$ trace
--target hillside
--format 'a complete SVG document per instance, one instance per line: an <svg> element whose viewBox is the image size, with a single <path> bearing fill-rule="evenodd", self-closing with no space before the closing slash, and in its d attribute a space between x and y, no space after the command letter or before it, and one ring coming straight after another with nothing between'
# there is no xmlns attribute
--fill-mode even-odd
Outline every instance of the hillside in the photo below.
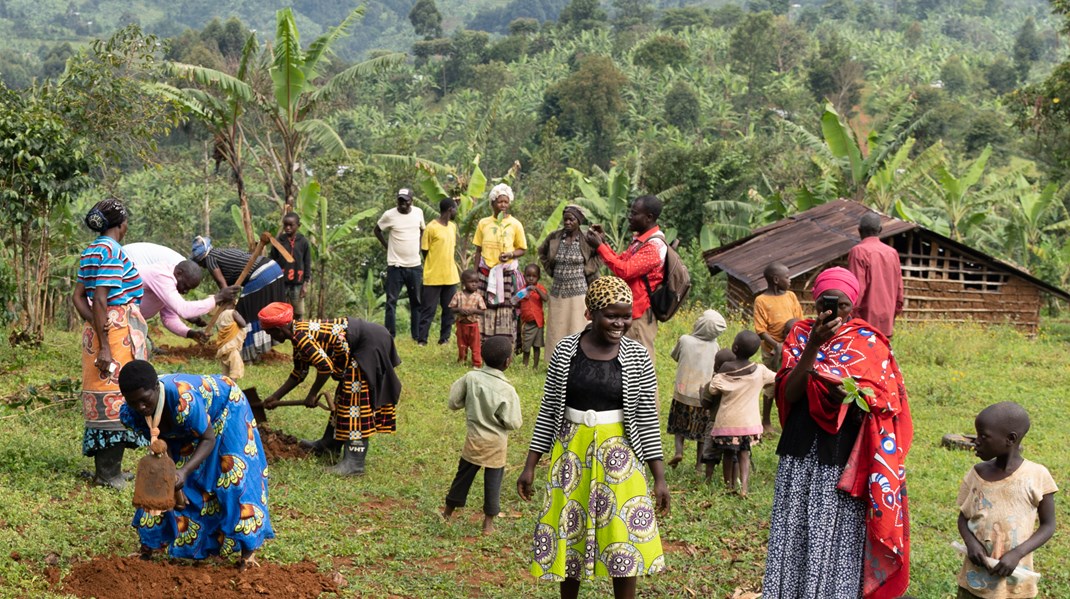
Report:
<svg viewBox="0 0 1070 599"><path fill-rule="evenodd" d="M287 5L293 8L302 34L310 39L341 20L358 2L315 0L298 0L291 2L280 0L253 1L249 0L134 0L2 0L0 4L0 49L36 50L38 45L59 42L84 42L96 37L104 37L125 24L136 23L144 30L164 38L176 36L188 28L201 29L214 18L226 19L235 16L251 28L270 34L274 33L274 12ZM381 48L403 51L416 39L407 16L415 0L373 0L366 2L366 17L352 29L352 33L336 47L341 57L352 60L361 57L368 49ZM444 17L444 26L448 30L458 27L483 10L503 7L509 0L440 0L437 4Z"/></svg>

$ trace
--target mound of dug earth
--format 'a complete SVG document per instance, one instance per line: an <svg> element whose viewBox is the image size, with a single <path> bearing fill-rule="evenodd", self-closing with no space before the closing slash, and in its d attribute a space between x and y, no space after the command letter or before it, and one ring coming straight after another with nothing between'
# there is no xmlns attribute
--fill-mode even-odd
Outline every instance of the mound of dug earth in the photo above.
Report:
<svg viewBox="0 0 1070 599"><path fill-rule="evenodd" d="M291 435L273 429L264 424L259 424L258 429L268 462L272 463L279 459L303 458L309 453L299 445L299 439Z"/></svg>
<svg viewBox="0 0 1070 599"><path fill-rule="evenodd" d="M314 599L324 594L337 595L339 577L319 572L316 565L310 562L282 565L263 562L261 567L252 567L240 573L232 563L220 561L192 563L188 562L144 561L136 557L99 557L89 561L76 564L63 582L59 591L84 598L93 597L100 599L129 599L137 597L183 597L189 599L243 599L251 597L261 598Z"/></svg>

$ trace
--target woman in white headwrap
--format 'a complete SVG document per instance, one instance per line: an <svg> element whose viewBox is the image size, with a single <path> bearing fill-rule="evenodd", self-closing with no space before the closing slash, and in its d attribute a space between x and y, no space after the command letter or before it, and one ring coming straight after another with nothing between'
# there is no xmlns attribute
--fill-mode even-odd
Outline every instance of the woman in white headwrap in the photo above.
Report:
<svg viewBox="0 0 1070 599"><path fill-rule="evenodd" d="M478 257L477 268L481 290L487 307L482 316L480 330L482 336L507 335L515 341L516 335L516 319L514 313L513 292L525 288L525 282L517 259L526 253L527 245L523 224L509 213L509 207L514 198L513 190L503 182L493 188L488 197L493 215L481 219L477 225L473 241Z"/></svg>

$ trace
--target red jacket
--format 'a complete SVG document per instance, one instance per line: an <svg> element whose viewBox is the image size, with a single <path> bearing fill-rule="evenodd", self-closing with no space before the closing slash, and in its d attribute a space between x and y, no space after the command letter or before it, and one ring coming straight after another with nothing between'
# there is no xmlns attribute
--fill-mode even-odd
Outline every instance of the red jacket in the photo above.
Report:
<svg viewBox="0 0 1070 599"><path fill-rule="evenodd" d="M599 245L598 251L604 262L613 274L623 279L630 286L633 296L633 318L639 318L649 309L650 301L642 276L646 276L653 291L664 279L664 264L667 251L667 246L658 226L654 227L642 234L635 236L629 246L618 255L606 244Z"/></svg>

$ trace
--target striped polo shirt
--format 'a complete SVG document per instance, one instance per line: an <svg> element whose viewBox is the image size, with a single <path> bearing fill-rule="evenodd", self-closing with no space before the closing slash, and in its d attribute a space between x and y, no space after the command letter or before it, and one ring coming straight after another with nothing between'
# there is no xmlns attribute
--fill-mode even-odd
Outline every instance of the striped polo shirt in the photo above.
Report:
<svg viewBox="0 0 1070 599"><path fill-rule="evenodd" d="M110 237L102 235L96 239L85 249L81 255L77 277L77 281L85 287L90 299L99 285L108 289L107 306L119 306L133 302L139 304L143 294L143 286L141 278L135 266L123 251L119 243Z"/></svg>
<svg viewBox="0 0 1070 599"><path fill-rule="evenodd" d="M228 285L234 285L251 256L249 252L234 248L214 248L204 257L202 265L211 272L217 268L221 271L224 279ZM249 277L270 260L265 257L259 257L250 273Z"/></svg>

